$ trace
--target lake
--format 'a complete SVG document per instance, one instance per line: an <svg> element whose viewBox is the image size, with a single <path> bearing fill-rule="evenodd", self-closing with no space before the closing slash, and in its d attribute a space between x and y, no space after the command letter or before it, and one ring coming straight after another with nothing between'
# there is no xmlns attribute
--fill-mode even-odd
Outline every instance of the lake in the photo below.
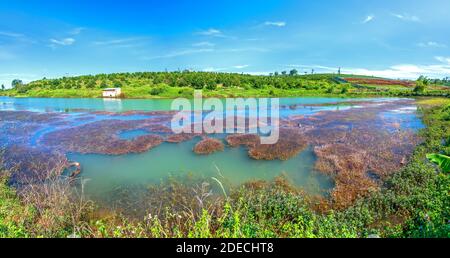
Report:
<svg viewBox="0 0 450 258"><path fill-rule="evenodd" d="M54 152L62 154L67 160L79 162L82 170L78 177L84 179L84 192L94 198L102 199L120 188L132 189L139 186L156 185L171 177L182 178L191 174L202 178L217 178L227 187L236 186L254 180L270 181L281 175L296 187L314 195L327 195L336 185L335 176L344 162L339 155L359 154L363 151L374 161L364 169L364 178L375 173L375 177L381 177L387 168L397 168L403 159L411 153L414 145L398 141L402 137L413 137L423 125L413 99L383 98L333 98L313 97L280 99L281 128L287 132L295 131L307 146L285 160L280 159L277 153L269 153L276 158L257 159L251 152L272 150L261 150L245 144L238 147L230 147L225 135L195 135L179 142L167 141L172 132L168 131L170 118L173 114L169 112L172 100L166 99L145 100L22 98L0 97L0 145L8 149L12 146L21 146L24 156L36 151L52 156ZM217 138L226 145L223 150L207 155L198 155L191 150L204 138ZM32 170L29 160L19 163L20 156L15 153L8 164L20 164L24 174L40 173ZM384 139L388 149L383 144L376 150L370 150L373 139ZM393 155L390 159L376 156L381 150ZM324 168L325 161L334 169ZM289 145L289 137L283 143Z"/></svg>

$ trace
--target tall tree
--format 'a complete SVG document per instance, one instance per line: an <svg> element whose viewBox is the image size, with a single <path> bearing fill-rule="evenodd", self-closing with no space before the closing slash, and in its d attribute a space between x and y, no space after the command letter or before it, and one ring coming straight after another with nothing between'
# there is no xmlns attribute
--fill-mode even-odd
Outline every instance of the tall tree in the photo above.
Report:
<svg viewBox="0 0 450 258"><path fill-rule="evenodd" d="M293 70L290 70L289 75L292 76L296 76L298 73L299 72L295 69L291 69Z"/></svg>
<svg viewBox="0 0 450 258"><path fill-rule="evenodd" d="M16 88L21 86L22 84L23 86L23 81L19 79L14 79L11 84L13 88Z"/></svg>

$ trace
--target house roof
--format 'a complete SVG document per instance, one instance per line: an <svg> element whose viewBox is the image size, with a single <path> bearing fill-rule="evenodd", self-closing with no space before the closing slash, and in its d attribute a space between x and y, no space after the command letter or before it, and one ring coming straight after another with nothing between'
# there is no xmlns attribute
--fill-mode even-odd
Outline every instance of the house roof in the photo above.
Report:
<svg viewBox="0 0 450 258"><path fill-rule="evenodd" d="M103 89L103 91L117 91L121 89L119 88L107 88Z"/></svg>

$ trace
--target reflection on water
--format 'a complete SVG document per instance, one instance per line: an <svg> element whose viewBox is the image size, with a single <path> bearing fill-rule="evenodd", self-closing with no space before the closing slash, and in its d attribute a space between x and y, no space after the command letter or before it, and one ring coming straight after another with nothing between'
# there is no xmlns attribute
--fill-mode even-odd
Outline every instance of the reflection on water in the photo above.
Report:
<svg viewBox="0 0 450 258"><path fill-rule="evenodd" d="M122 100L120 99L111 99L105 98L104 100L103 98L104 111L116 112L119 110L123 110L122 104Z"/></svg>
<svg viewBox="0 0 450 258"><path fill-rule="evenodd" d="M63 98L13 98L0 96L0 110L24 110L40 112L70 112L83 110L86 111L102 111L121 112L137 110L142 111L166 111L171 109L172 99L103 99ZM304 105L332 103L339 103L353 101L363 101L372 99L360 98L333 98L311 97L303 97L299 98L280 98L280 105ZM325 107L308 107L309 110L322 109ZM378 98L378 101L388 100L385 98ZM222 98L221 102L226 102Z"/></svg>

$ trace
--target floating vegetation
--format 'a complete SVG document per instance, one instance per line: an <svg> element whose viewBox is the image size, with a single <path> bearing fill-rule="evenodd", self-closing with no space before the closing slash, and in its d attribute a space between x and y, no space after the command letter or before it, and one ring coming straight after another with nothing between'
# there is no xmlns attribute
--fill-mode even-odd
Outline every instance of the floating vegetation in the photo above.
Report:
<svg viewBox="0 0 450 258"><path fill-rule="evenodd" d="M297 155L307 147L307 143L299 133L293 132L281 131L279 141L275 144L264 144L258 143L253 146L249 148L249 156L254 159L261 160L273 160L277 159L282 160L287 160Z"/></svg>
<svg viewBox="0 0 450 258"><path fill-rule="evenodd" d="M6 122L0 121L0 147L5 145L18 144L27 144L30 140L36 131L42 127L38 124L28 124L17 122L10 121Z"/></svg>
<svg viewBox="0 0 450 258"><path fill-rule="evenodd" d="M8 146L6 158L15 162L16 171L23 171L23 176L18 172L13 179L27 178L36 174L39 169L60 171L70 165L64 155L70 152L115 155L146 152L164 142L179 143L191 140L195 137L203 137L193 148L194 153L205 155L224 150L225 146L233 148L243 146L247 149L249 157L256 160L286 160L291 159L310 146L316 157L314 168L319 172L332 177L336 185L330 194L330 198L321 201L326 207L344 208L352 204L356 199L380 188L386 178L406 164L414 148L421 140L416 133L417 126L404 112L414 113L414 99L381 99L374 101L357 100L338 104L353 106L349 109L324 110L313 112L305 112L296 109L302 107L311 109L315 106L326 106L330 104L291 104L280 107L289 114L281 118L278 143L272 144L261 144L261 135L248 133L250 126L248 117L245 121L245 128L239 128L235 121L235 129L244 129L247 133L226 135L201 133L188 133L174 134L169 126L174 111L129 111L121 113L105 111L85 112L69 119L71 115L62 113L40 113L25 111L0 111L0 144ZM120 137L125 132L129 132L132 137ZM76 172L74 176L80 172L80 167L72 166ZM224 120L213 121L224 124ZM224 145L222 137L226 140L227 146ZM149 133L136 134L140 131ZM255 187L260 183L254 181ZM33 149L34 142L38 146Z"/></svg>
<svg viewBox="0 0 450 258"><path fill-rule="evenodd" d="M197 135L195 134L182 133L178 134L173 134L168 136L165 141L171 143L178 143L188 141L192 139Z"/></svg>
<svg viewBox="0 0 450 258"><path fill-rule="evenodd" d="M3 166L12 172L11 179L11 183L19 185L44 180L49 177L49 173L55 175L60 175L69 164L69 163L66 157L63 153L46 149L37 148L21 145L11 145L3 151L4 159Z"/></svg>
<svg viewBox="0 0 450 258"><path fill-rule="evenodd" d="M123 131L138 129L143 126L142 122L138 121L108 120L104 120L66 129L48 133L42 138L41 143L66 152L93 153L115 155L144 152L162 143L163 139L161 136L152 134L140 136L130 140L124 140L119 138L118 134Z"/></svg>
<svg viewBox="0 0 450 258"><path fill-rule="evenodd" d="M81 121L79 122L94 120L95 118L95 116L81 116L74 119L76 121Z"/></svg>
<svg viewBox="0 0 450 258"><path fill-rule="evenodd" d="M0 121L14 121L18 122L37 123L46 123L58 121L59 119L63 117L63 115L59 113L40 113L28 111L0 111Z"/></svg>
<svg viewBox="0 0 450 258"><path fill-rule="evenodd" d="M280 133L279 139L277 143L273 144L261 144L260 138L258 135L250 134L241 134L231 135L226 138L228 144L232 147L236 147L242 145L248 147L248 153L251 158L259 160L273 160L277 159L282 160L287 160L295 156L307 147L306 141L294 130L289 130L284 129Z"/></svg>
<svg viewBox="0 0 450 258"><path fill-rule="evenodd" d="M258 135L252 134L237 134L233 135L230 135L226 137L226 140L228 144L232 147L237 147L241 145L248 146L246 147L251 147L258 143L260 141L260 137Z"/></svg>
<svg viewBox="0 0 450 258"><path fill-rule="evenodd" d="M206 155L211 154L218 151L223 151L224 149L224 145L222 141L217 139L209 138L205 138L196 144L194 148L194 152L197 154Z"/></svg>
<svg viewBox="0 0 450 258"><path fill-rule="evenodd" d="M411 104L409 99L393 102L369 103L361 108L338 111L323 111L308 117L297 117L295 120L310 145L314 146L314 152L317 157L315 167L318 171L333 176L336 185L331 194L331 204L335 208L344 208L351 204L358 198L378 189L383 180L389 175L399 170L406 162L407 158L411 155L414 148L421 140L412 128L407 128L398 122L393 122L384 118L380 113L397 109L400 105Z"/></svg>

